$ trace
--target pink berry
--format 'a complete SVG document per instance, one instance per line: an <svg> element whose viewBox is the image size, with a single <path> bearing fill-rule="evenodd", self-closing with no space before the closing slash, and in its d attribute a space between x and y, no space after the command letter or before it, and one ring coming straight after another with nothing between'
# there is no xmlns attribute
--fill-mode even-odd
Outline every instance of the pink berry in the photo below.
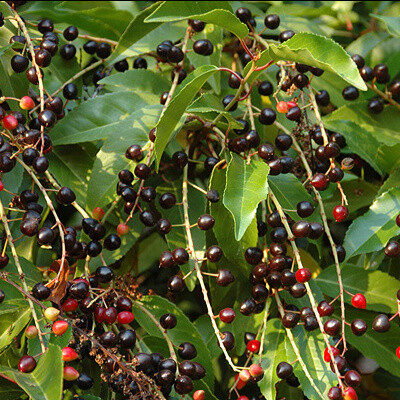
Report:
<svg viewBox="0 0 400 400"><path fill-rule="evenodd" d="M53 333L57 335L58 336L62 336L68 329L68 324L67 322L62 320L58 320L53 323L52 328Z"/></svg>
<svg viewBox="0 0 400 400"><path fill-rule="evenodd" d="M26 110L32 110L35 106L35 104L32 98L28 96L23 96L25 97L22 97L19 104L21 108L21 109Z"/></svg>
<svg viewBox="0 0 400 400"><path fill-rule="evenodd" d="M68 381L72 381L76 380L79 376L79 372L74 368L70 366L65 366L63 372L63 376L64 380Z"/></svg>
<svg viewBox="0 0 400 400"><path fill-rule="evenodd" d="M99 221L103 218L105 213L103 209L100 207L95 207L93 210L93 218L94 218Z"/></svg>
<svg viewBox="0 0 400 400"><path fill-rule="evenodd" d="M62 357L63 361L68 362L70 362L75 360L78 358L78 354L75 350L70 347L64 347L62 350Z"/></svg>
<svg viewBox="0 0 400 400"><path fill-rule="evenodd" d="M239 376L240 381L247 382L251 379L251 375L249 371L249 370L244 369L246 370L244 370L240 371Z"/></svg>
<svg viewBox="0 0 400 400"><path fill-rule="evenodd" d="M117 232L118 236L123 236L127 234L128 234L129 230L129 226L127 224L121 223L117 226Z"/></svg>
<svg viewBox="0 0 400 400"><path fill-rule="evenodd" d="M298 107L298 104L294 101L289 101L285 104L287 104L288 109L295 108L293 107Z"/></svg>
<svg viewBox="0 0 400 400"><path fill-rule="evenodd" d="M204 390L198 390L193 393L193 400L204 400L205 398L205 394Z"/></svg>
<svg viewBox="0 0 400 400"><path fill-rule="evenodd" d="M287 113L288 109L288 106L286 102L284 101L280 101L279 103L278 101L276 108L279 113Z"/></svg>
<svg viewBox="0 0 400 400"><path fill-rule="evenodd" d="M356 391L351 387L348 387L344 389L343 395L343 399L346 400L357 400L358 398Z"/></svg>
<svg viewBox="0 0 400 400"><path fill-rule="evenodd" d="M264 371L260 365L256 364L251 364L249 368L249 371L252 377L257 377L263 374L264 372Z"/></svg>

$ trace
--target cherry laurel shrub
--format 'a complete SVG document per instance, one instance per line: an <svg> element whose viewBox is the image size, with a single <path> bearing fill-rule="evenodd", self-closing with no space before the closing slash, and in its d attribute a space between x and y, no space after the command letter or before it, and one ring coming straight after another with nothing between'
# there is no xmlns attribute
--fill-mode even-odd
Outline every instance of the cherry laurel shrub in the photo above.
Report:
<svg viewBox="0 0 400 400"><path fill-rule="evenodd" d="M0 2L0 218L0 386L4 399L62 400L130 399L353 400L382 396L397 398L400 385L400 243L399 135L400 119L400 6L398 2L327 2L319 6L313 2L95 2Z"/></svg>

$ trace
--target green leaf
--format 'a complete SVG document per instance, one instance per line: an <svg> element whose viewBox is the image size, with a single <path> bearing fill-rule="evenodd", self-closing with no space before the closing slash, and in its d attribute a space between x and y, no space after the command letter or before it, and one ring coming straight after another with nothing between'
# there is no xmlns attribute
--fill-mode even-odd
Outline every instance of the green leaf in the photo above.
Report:
<svg viewBox="0 0 400 400"><path fill-rule="evenodd" d="M178 307L163 297L155 296L143 296L140 301L143 306L150 311L153 316L158 320L163 314L172 313L177 316L177 324L175 328L168 331L168 335L175 346L179 346L183 342L188 341L194 344L197 350L197 356L195 360L201 363L207 371L207 375L203 380L212 390L214 386L214 377L212 371L211 356L209 351L201 336L193 324ZM135 317L141 327L145 329L150 335L162 338L163 335L153 321L139 308L134 303L133 308Z"/></svg>
<svg viewBox="0 0 400 400"><path fill-rule="evenodd" d="M345 290L351 293L361 293L365 296L367 303L367 309L380 312L393 313L397 313L397 304L393 301L400 286L400 281L389 275L381 271L368 271L356 266L350 265L344 265L341 269L342 282ZM322 271L315 280L324 293L332 297L336 297L339 291L335 266L330 266ZM344 296L346 303L351 303L351 296L346 294Z"/></svg>
<svg viewBox="0 0 400 400"><path fill-rule="evenodd" d="M208 56L204 56L197 53L193 51L187 53L187 56L191 64L196 68L197 68L203 65L210 65L221 66L221 60L223 33L222 29L219 27L211 24L207 24L203 31L196 35L196 40L207 39L211 41L214 46L214 50L212 54ZM210 85L218 96L221 92L221 72L220 72L210 77L209 82Z"/></svg>
<svg viewBox="0 0 400 400"><path fill-rule="evenodd" d="M161 74L147 69L133 69L123 72L125 73L115 73L99 81L99 84L105 85L107 90L111 88L114 91L134 91L132 92L142 91L152 93L159 93L167 91L170 89L170 84L165 77L161 76Z"/></svg>
<svg viewBox="0 0 400 400"><path fill-rule="evenodd" d="M283 60L288 60L309 65L333 72L352 85L362 90L367 90L366 86L360 75L358 70L355 64L350 57L340 45L328 38L316 34L303 32L295 35L290 39L279 45L271 44L269 48L269 53L271 58L276 61Z"/></svg>
<svg viewBox="0 0 400 400"><path fill-rule="evenodd" d="M150 16L145 19L145 22L167 22L190 19L199 19L205 22L219 26L231 32L241 39L247 36L248 32L249 32L247 26L241 22L232 12L229 2L221 1L210 2L204 1L183 2L171 1L164 1Z"/></svg>
<svg viewBox="0 0 400 400"><path fill-rule="evenodd" d="M396 349L398 346L398 339L400 336L400 328L397 323L391 323L391 327L389 331L383 334L375 331L371 328L373 320L377 314L368 311L346 308L346 320L350 323L356 319L361 319L365 321L368 327L368 329L364 335L358 336L352 334L351 327L347 325L345 327L346 338L350 343L353 346L362 353L362 355L375 361L383 368L395 376L400 376L399 360L396 355ZM337 318L340 316L335 314Z"/></svg>
<svg viewBox="0 0 400 400"><path fill-rule="evenodd" d="M55 345L49 344L47 351L41 356L37 366L33 372L29 373L22 373L14 369L0 365L0 372L10 378L17 382L20 387L34 400L61 400L62 396L62 388L63 366L61 349Z"/></svg>
<svg viewBox="0 0 400 400"><path fill-rule="evenodd" d="M85 33L99 37L105 37L109 39L116 40L120 38L122 33L128 25L132 18L131 13L121 10L111 10L105 7L91 7L87 9L72 9L67 5L75 2L42 1L28 2L28 7L23 10L21 14L28 19L32 19L32 16L44 17L45 16L55 22L61 22L68 25L73 25L79 27L80 33Z"/></svg>
<svg viewBox="0 0 400 400"><path fill-rule="evenodd" d="M133 54L130 53L137 42L155 29L161 25L157 22L149 23L144 23L145 18L149 16L153 11L153 10L157 8L159 3L153 4L136 15L134 19L132 19L119 39L118 44L107 62L108 66L114 63L127 57L138 54L136 52Z"/></svg>
<svg viewBox="0 0 400 400"><path fill-rule="evenodd" d="M325 343L320 332L306 332L302 326L296 326L292 331L296 345L300 350L301 357L306 365L313 382L322 394L322 398L312 386L309 379L304 372L299 362L294 364L294 373L299 380L304 394L309 398L323 400L327 398L327 393L331 387L335 385L336 376L331 370L328 363L324 361L323 356L325 347ZM287 339L286 347L288 363L294 361L297 357L293 350L291 343Z"/></svg>
<svg viewBox="0 0 400 400"><path fill-rule="evenodd" d="M354 220L347 232L344 243L348 259L359 254L368 253L380 250L384 247L391 238L398 235L399 229L395 221L400 209L400 188L393 188L383 194L376 199L371 206L368 212Z"/></svg>
<svg viewBox="0 0 400 400"><path fill-rule="evenodd" d="M276 374L276 368L278 364L286 359L286 351L285 344L286 334L279 319L274 318L267 321L266 333L263 348L262 361L261 365L264 371L263 379L258 384L261 392L266 399L275 399L276 395L276 385L280 380Z"/></svg>
<svg viewBox="0 0 400 400"><path fill-rule="evenodd" d="M395 17L383 16L374 14L370 14L371 17L374 17L379 20L383 22L386 26L389 33L394 36L399 37L400 37L400 17Z"/></svg>
<svg viewBox="0 0 400 400"><path fill-rule="evenodd" d="M240 241L237 241L235 235L235 230L234 219L230 211L229 212L220 200L219 202L210 204L210 210L211 214L215 219L215 223L213 228L213 232L221 248L223 249L224 255L231 265L239 270L241 270L244 275L247 275L248 264L245 262L244 255L245 250L249 247L256 246L258 237L256 219L254 218ZM214 169L210 182L209 188L217 190L220 195L224 193L226 182L226 170Z"/></svg>
<svg viewBox="0 0 400 400"><path fill-rule="evenodd" d="M69 145L61 147L59 146L54 147L52 151L48 156L49 161L51 165L51 173L62 185L74 188L78 203L84 204L86 199L88 187L89 175L93 165L94 159L84 148L78 145Z"/></svg>
<svg viewBox="0 0 400 400"><path fill-rule="evenodd" d="M300 199L314 203L312 198L300 181L293 174L281 174L278 176L269 176L268 183L271 190L283 208L289 210L296 210L297 204ZM287 214L296 221L302 219L298 216L297 212L287 211ZM318 214L316 210L312 215L313 221L318 218Z"/></svg>
<svg viewBox="0 0 400 400"><path fill-rule="evenodd" d="M114 141L127 140L129 136L134 131L144 126L148 127L149 117L153 122L155 116L159 114L160 106L158 105L159 97L145 93L135 93L126 91L107 94L87 101L67 114L52 130L52 139L54 145L61 145L94 141L94 140L111 139Z"/></svg>
<svg viewBox="0 0 400 400"><path fill-rule="evenodd" d="M134 169L135 163L124 156L126 149L133 144L137 144L144 146L148 141L148 132L154 127L158 120L160 106L152 106L140 109L135 112L129 117L130 123L130 128L125 131L113 132L120 136L114 140L107 140L97 154L92 169L88 186L86 202L89 209L99 206L103 207L115 198L115 192L118 181L118 172L123 169Z"/></svg>
<svg viewBox="0 0 400 400"><path fill-rule="evenodd" d="M235 223L235 237L238 241L242 238L255 216L258 204L267 197L268 191L268 179L269 167L265 162L254 160L249 164L238 155L233 154L228 166L226 176L226 185L223 197L223 203L228 210L232 213Z"/></svg>
<svg viewBox="0 0 400 400"><path fill-rule="evenodd" d="M196 69L184 80L182 89L173 98L165 110L156 127L156 139L155 144L156 164L157 170L161 159L161 157L168 142L175 128L189 105L190 105L197 93L204 84L214 73L218 71L218 68L214 66L203 66Z"/></svg>

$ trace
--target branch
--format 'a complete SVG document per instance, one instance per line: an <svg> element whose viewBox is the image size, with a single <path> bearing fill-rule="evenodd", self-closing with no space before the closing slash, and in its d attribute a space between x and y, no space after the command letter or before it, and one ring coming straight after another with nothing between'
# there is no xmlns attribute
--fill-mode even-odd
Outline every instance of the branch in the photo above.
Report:
<svg viewBox="0 0 400 400"><path fill-rule="evenodd" d="M368 88L369 89L373 91L390 104L400 110L400 104L394 100L389 96L385 93L381 91L374 85L372 85L368 83L366 83L366 84Z"/></svg>
<svg viewBox="0 0 400 400"><path fill-rule="evenodd" d="M25 276L19 260L19 258L16 250L11 232L4 209L4 208L2 203L0 199L0 214L5 230L8 241L15 263L17 269L19 274L19 278L21 281L25 292L29 291L25 280ZM38 330L39 334L39 338L42 352L46 350L41 333L41 330L36 312L32 301L28 296L28 301L34 321L35 325Z"/></svg>
<svg viewBox="0 0 400 400"><path fill-rule="evenodd" d="M314 298L313 294L308 282L303 285L305 285L310 302L312 308L316 318L325 343L331 358L335 373L337 376L340 387L343 387L343 384L341 380L341 375L336 362L335 363L334 357L328 337L324 331L324 327L320 316L318 312L316 302ZM304 268L302 262L299 251L295 242L295 238L292 232L283 209L275 196L270 189L269 195L274 203L283 223L288 235L288 239L291 243L294 255L299 269Z"/></svg>
<svg viewBox="0 0 400 400"><path fill-rule="evenodd" d="M184 213L184 219L186 232L186 236L189 250L193 260L196 272L197 278L200 284L205 304L206 304L208 314L210 318L213 329L218 341L220 347L224 354L225 358L231 367L236 372L240 371L234 364L225 347L222 340L221 335L215 320L214 315L207 291L200 268L199 261L197 258L191 233L191 229L189 217L188 206L188 165L185 165L183 172L182 197L182 205Z"/></svg>

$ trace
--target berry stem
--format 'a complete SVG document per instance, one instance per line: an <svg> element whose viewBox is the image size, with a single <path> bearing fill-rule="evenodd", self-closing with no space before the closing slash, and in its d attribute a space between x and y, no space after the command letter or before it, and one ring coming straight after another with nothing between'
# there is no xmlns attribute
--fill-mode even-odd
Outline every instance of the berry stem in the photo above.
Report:
<svg viewBox="0 0 400 400"><path fill-rule="evenodd" d="M221 337L221 333L219 330L214 318L214 313L209 299L208 294L203 278L198 259L197 259L190 227L189 213L188 208L189 208L188 197L188 165L186 165L183 170L182 198L187 243L190 250L191 256L194 262L197 278L200 284L203 296L215 335L216 335L219 345L228 363L235 372L238 372L238 368L234 364L225 347ZM186 152L190 149L188 144Z"/></svg>
<svg viewBox="0 0 400 400"><path fill-rule="evenodd" d="M33 170L26 165L20 158L15 158L23 167L28 173L31 177L42 193L46 201L47 205L51 211L54 217L59 230L60 237L61 243L61 252L62 250L61 259L61 266L56 278L56 282L58 281L64 268L68 267L66 263L66 256L65 237L63 225L60 220L51 200L48 195L45 189L41 183L36 176Z"/></svg>
<svg viewBox="0 0 400 400"><path fill-rule="evenodd" d="M6 217L5 212L2 201L0 199L0 216L3 223L7 239L14 259L15 265L19 274L19 278L21 281L25 292L28 292L28 288L25 280L25 276L21 265L19 259L13 240L10 228ZM35 308L32 300L28 297L28 301L29 305L35 325L38 331L41 332L41 330ZM39 335L40 345L43 353L46 349L41 335Z"/></svg>
<svg viewBox="0 0 400 400"><path fill-rule="evenodd" d="M368 83L366 83L366 84L368 88L369 89L373 91L390 104L400 110L400 104L394 100L389 96L385 93L380 90L374 85L372 85Z"/></svg>
<svg viewBox="0 0 400 400"><path fill-rule="evenodd" d="M297 359L301 366L311 385L314 389L319 395L322 400L326 397L320 392L319 388L315 385L314 380L310 374L308 370L306 365L302 359L300 351L295 342L293 334L291 330L285 327L288 338L296 355ZM279 312L282 318L285 313L277 290L273 289L275 300L277 304ZM338 379L340 375L338 371ZM333 351L329 348L331 353ZM339 381L340 383L340 378Z"/></svg>
<svg viewBox="0 0 400 400"><path fill-rule="evenodd" d="M324 326L318 311L316 302L313 295L312 291L308 282L304 282L310 302L310 303L313 310L321 332L327 348L330 354L335 373L337 376L339 384L342 388L343 384L340 378L340 373L337 364L334 359L334 356L332 352L328 338L324 331ZM271 199L275 205L278 212L281 218L281 220L286 230L288 235L288 239L291 243L293 251L294 257L296 259L299 270L300 269L304 268L302 262L299 250L295 242L295 238L292 232L288 222L285 214L280 204L275 196L270 189L269 194ZM344 322L342 326L344 330Z"/></svg>
<svg viewBox="0 0 400 400"><path fill-rule="evenodd" d="M139 308L142 311L150 318L160 331L162 334L164 338L167 343L172 360L173 358L177 363L177 359L176 354L174 349L174 345L164 329L157 320L152 313L139 302L135 300L132 299L133 304Z"/></svg>

